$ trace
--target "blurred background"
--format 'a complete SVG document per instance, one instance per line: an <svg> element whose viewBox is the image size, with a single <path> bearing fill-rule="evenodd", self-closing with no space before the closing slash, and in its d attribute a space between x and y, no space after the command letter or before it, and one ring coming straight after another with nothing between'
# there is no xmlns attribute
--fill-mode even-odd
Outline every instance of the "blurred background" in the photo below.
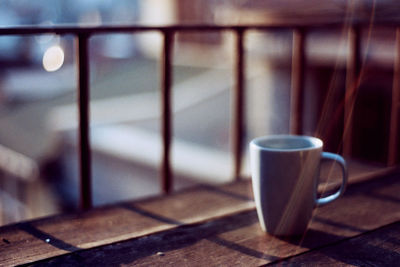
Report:
<svg viewBox="0 0 400 267"><path fill-rule="evenodd" d="M78 179L76 85L77 81L76 48L73 36L44 35L0 36L0 225L18 221L77 209L79 186ZM3 0L0 4L0 27L28 25L43 26L61 25L90 26L115 25L225 24L255 24L297 22L340 22L344 25L353 20L370 21L370 26L362 32L363 75L355 112L356 116L353 147L355 157L375 162L385 162L387 151L388 120L390 110L395 31L373 27L377 21L399 21L400 5L394 1L349 1L345 0L317 1L253 1L247 0L227 1L143 0L129 1L47 1ZM159 171L161 152L160 121L160 72L161 36L156 33L94 35L90 40L91 127L93 187L94 206L160 194ZM234 49L233 34L229 32L177 33L174 40L173 101L173 134L172 161L176 190L199 184L215 184L231 181L233 174L231 151L231 93L234 80L233 63ZM290 82L292 35L290 31L271 32L253 31L245 35L246 67L246 101L245 105L246 127L245 144L255 136L289 132ZM339 152L343 124L342 99L344 93L347 46L347 33L344 29L326 30L311 31L307 40L307 61L304 133L324 138L326 150ZM249 176L247 160L243 160L243 176ZM372 72L375 78L370 80Z"/></svg>

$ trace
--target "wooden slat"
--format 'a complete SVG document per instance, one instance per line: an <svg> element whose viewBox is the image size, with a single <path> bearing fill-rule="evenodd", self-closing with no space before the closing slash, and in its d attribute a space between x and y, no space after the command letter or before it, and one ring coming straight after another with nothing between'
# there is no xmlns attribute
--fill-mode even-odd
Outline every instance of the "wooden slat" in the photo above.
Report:
<svg viewBox="0 0 400 267"><path fill-rule="evenodd" d="M244 67L245 64L244 59L244 31L238 29L235 33L235 64L234 68L235 74L235 84L233 98L233 120L232 131L233 134L232 139L232 146L234 173L235 179L240 179L241 174L242 164L244 133L245 129L244 120L245 115L244 112L245 95L244 88L244 82L245 78Z"/></svg>
<svg viewBox="0 0 400 267"><path fill-rule="evenodd" d="M163 34L164 40L163 44L162 63L162 83L161 94L162 100L161 104L162 110L161 118L162 140L163 147L162 154L161 177L161 191L164 193L170 193L173 187L173 177L171 167L171 162L170 158L171 150L172 128L172 89L171 91L173 77L172 68L172 62L173 42L174 32L168 31L164 31Z"/></svg>
<svg viewBox="0 0 400 267"><path fill-rule="evenodd" d="M130 202L99 208L79 214L62 215L4 227L0 228L0 265L14 265L32 262L73 252L114 243L174 229L190 228L197 224L219 218L224 222L223 217L237 214L246 214L250 211L248 219L254 222L247 227L253 232L246 235L253 236L257 240L265 240L264 235L260 236L258 225L255 221L254 203L252 199L251 181L246 180L219 187L201 186L164 197L158 197L136 202ZM355 177L366 177L372 173L376 174L380 171L389 170L360 164L355 165L350 162L350 174ZM323 219L334 220L336 203L323 209L329 211L321 215ZM346 210L356 204L360 207L358 201L362 201L366 206L374 204L369 197L366 203L363 199L353 202L350 198L345 206ZM388 186L391 191L389 198L397 195L398 186L389 187L393 181L389 180ZM241 242L244 233L240 232L239 240L229 239L229 243ZM393 219L386 215L381 219L389 221ZM233 217L228 220L227 226L235 221ZM278 249L286 243L277 243ZM394 211L396 206L386 206ZM345 213L340 216L344 218L350 216ZM261 247L267 246L263 242L259 241ZM277 255L281 258L287 254ZM360 209L355 216L360 212L365 212ZM374 228L376 224L368 226ZM255 247L251 251L258 251ZM394 212L392 216L398 216ZM351 209L346 211L351 213ZM242 220L239 215L238 220Z"/></svg>
<svg viewBox="0 0 400 267"><path fill-rule="evenodd" d="M303 120L303 110L304 92L305 70L305 35L304 30L300 29L296 29L293 33L293 45L292 59L291 82L291 95L290 126L290 130L292 134L302 134Z"/></svg>
<svg viewBox="0 0 400 267"><path fill-rule="evenodd" d="M347 59L346 80L346 87L344 103L344 121L343 144L343 155L349 157L351 156L352 150L353 120L353 115L356 98L357 94L357 90L359 85L359 77L361 66L361 44L360 31L359 27L354 26L349 29L349 55Z"/></svg>
<svg viewBox="0 0 400 267"><path fill-rule="evenodd" d="M347 239L400 220L400 199L398 193L400 189L400 182L397 175L390 176L351 186L346 194L334 204L322 207L315 210L309 229L303 236L294 238L277 238L262 232L258 223L256 212L252 210L226 216L199 224L188 225L140 238L65 255L45 261L54 265L60 264L109 265L128 264L132 265L145 266L157 265L162 266L180 266L184 265L197 266L256 266L273 262L279 262L293 256L331 244L338 244L339 241ZM392 246L398 246L398 240L394 236L391 242L395 242ZM377 236L385 241L390 242L385 236Z"/></svg>
<svg viewBox="0 0 400 267"><path fill-rule="evenodd" d="M200 222L204 220L254 208L254 204L251 199L251 189L248 181L244 181L219 188L204 186L166 197L150 199L141 202L129 203L94 209L85 213L68 215L63 215L35 221L8 226L0 228L0 238L4 239L0 244L0 265L7 266L26 263L60 255L74 251L112 243L164 230L175 228L179 225Z"/></svg>
<svg viewBox="0 0 400 267"><path fill-rule="evenodd" d="M90 130L90 113L89 115L90 105L89 103L90 99L89 58L88 46L89 44L89 36L86 34L77 35L77 41L78 51L77 55L78 69L78 98L79 122L78 132L79 140L79 155L80 181L80 207L83 211L92 208L91 178L91 163Z"/></svg>
<svg viewBox="0 0 400 267"><path fill-rule="evenodd" d="M392 99L391 107L390 126L389 132L388 155L388 165L392 166L396 163L398 150L399 150L398 145L398 137L399 125L398 127L400 109L399 111L400 91L400 28L398 28L396 32L395 56L393 76Z"/></svg>
<svg viewBox="0 0 400 267"><path fill-rule="evenodd" d="M349 184L357 183L365 181L375 177L382 176L389 174L395 171L397 168L394 166L387 167L382 164L367 164L363 161L351 160L347 160L349 175ZM320 192L327 191L331 190L335 188L339 188L342 182L342 172L340 168L336 164L330 163L332 164L326 163L321 167L320 179L318 188Z"/></svg>

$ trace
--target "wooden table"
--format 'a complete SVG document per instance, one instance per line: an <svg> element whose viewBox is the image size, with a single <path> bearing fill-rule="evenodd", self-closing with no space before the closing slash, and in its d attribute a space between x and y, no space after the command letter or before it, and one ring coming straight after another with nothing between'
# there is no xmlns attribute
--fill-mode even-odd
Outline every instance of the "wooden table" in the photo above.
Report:
<svg viewBox="0 0 400 267"><path fill-rule="evenodd" d="M267 264L298 265L303 264L326 265L364 265L393 266L400 264L400 175L398 171L367 171L374 176L364 174L360 176L356 165L352 165L350 169L353 183L348 188L344 196L332 204L316 209L308 229L303 236L295 238L278 238L261 232L252 198L251 181L245 180L218 187L201 186L167 196L97 208L85 213L75 214L67 214L0 227L0 266L20 265L54 265L113 266L118 265L163 266L255 266Z"/></svg>

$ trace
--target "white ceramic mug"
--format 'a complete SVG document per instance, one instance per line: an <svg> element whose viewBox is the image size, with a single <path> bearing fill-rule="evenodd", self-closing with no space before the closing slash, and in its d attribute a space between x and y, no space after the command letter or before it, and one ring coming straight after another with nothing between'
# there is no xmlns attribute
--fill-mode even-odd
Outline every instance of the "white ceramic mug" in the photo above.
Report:
<svg viewBox="0 0 400 267"><path fill-rule="evenodd" d="M301 235L306 229L312 214L313 208L317 205L322 205L331 202L341 196L344 192L347 182L347 169L345 160L339 155L326 152L322 152L323 143L320 139L307 136L285 135L272 135L254 139L250 143L250 149L251 169L253 189L259 221L263 230L271 234L280 236L295 235ZM335 193L323 198L317 198L317 186L319 175L321 160L332 160L336 162L341 166L343 174L342 184L339 190Z"/></svg>

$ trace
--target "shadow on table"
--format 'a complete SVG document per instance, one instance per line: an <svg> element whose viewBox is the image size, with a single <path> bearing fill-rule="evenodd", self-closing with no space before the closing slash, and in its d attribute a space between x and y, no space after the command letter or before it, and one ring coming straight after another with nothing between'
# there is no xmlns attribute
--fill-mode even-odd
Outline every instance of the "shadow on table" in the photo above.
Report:
<svg viewBox="0 0 400 267"><path fill-rule="evenodd" d="M400 244L400 222L378 228L376 228L382 225L376 224L375 229L371 230L372 223L369 227L365 227L344 222L340 220L336 221L331 218L324 218L317 215L312 220L323 225L336 228L338 233L326 232L314 229L308 229L303 236L297 237L281 237L281 239L294 245L303 247L310 250L305 253L296 255L280 261L283 265L288 264L292 265L323 264L349 264L357 266L364 266L370 264L380 266L397 265L400 260L399 246ZM375 208L385 207L379 210L382 213L387 212L389 215L389 223L395 208L400 210L398 194L399 182L399 173L395 173L390 175L373 179L356 184L350 185L343 198L353 198L366 200L371 199L370 203L377 201L383 202ZM371 222L376 215L376 211L369 211L363 214L366 220ZM351 237L338 234L343 230L346 232L350 231L354 233ZM358 218L359 223L364 219ZM359 198L357 196L363 196Z"/></svg>
<svg viewBox="0 0 400 267"><path fill-rule="evenodd" d="M29 234L35 237L52 246L62 250L69 251L71 252L80 250L80 248L76 247L61 240L51 235L40 230L30 223L28 222L24 222L26 223L21 223L17 225L19 229L24 231Z"/></svg>
<svg viewBox="0 0 400 267"><path fill-rule="evenodd" d="M400 223L396 223L352 238L345 238L335 235L325 233L320 231L310 230L305 238L301 242L301 246L311 249L306 253L291 257L280 262L281 265L299 266L303 266L308 264L313 265L323 265L330 264L335 265L342 264L346 264L354 266L397 266L400 261L400 252L399 254L400 239L392 236L395 234L400 237ZM315 244L322 241L330 245L323 245L317 248ZM289 241L297 245L301 241L298 239L293 239Z"/></svg>
<svg viewBox="0 0 400 267"><path fill-rule="evenodd" d="M88 250L79 251L52 259L45 263L51 265L65 265L82 264L86 266L97 266L101 265L114 266L125 264L131 264L141 259L145 261L147 257L159 257L156 262L161 262L165 256L169 255L168 259L177 262L182 261L181 254L174 253L174 251L187 248L189 252L195 247L198 242L206 240L218 245L238 252L247 255L261 259L274 260L278 258L224 239L219 237L218 235L252 225L258 222L257 216L254 211L247 211L231 216L222 218L208 222L190 225L183 225L173 229L160 233L96 248ZM210 255L205 253L204 257L209 257Z"/></svg>

